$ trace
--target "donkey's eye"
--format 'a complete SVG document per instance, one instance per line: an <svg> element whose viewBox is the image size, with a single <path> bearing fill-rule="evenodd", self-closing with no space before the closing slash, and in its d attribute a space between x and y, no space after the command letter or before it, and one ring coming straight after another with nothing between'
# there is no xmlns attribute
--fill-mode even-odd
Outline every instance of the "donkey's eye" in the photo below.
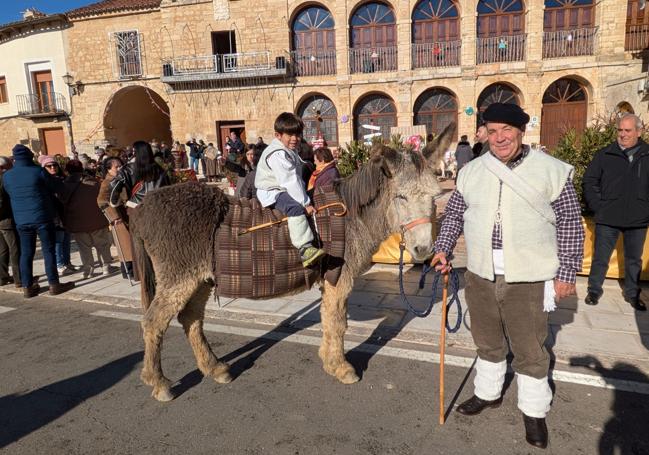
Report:
<svg viewBox="0 0 649 455"><path fill-rule="evenodd" d="M406 196L402 195L401 196L400 194L396 196L396 199L401 199L405 201L408 201L408 198Z"/></svg>

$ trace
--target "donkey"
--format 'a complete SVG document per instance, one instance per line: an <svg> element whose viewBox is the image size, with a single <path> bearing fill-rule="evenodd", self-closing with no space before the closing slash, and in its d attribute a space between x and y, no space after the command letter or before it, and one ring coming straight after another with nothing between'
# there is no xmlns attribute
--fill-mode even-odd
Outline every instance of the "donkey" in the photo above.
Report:
<svg viewBox="0 0 649 455"><path fill-rule="evenodd" d="M232 381L228 364L219 360L212 351L203 332L204 311L214 283L212 262L214 258L211 239L228 209L228 200L220 190L197 184L182 184L159 189L147 195L145 202L135 211L131 219L132 232L142 283L142 302L145 311L142 324L145 347L144 363L141 378L144 383L153 387L152 396L159 401L172 401L171 383L163 374L161 364L161 347L164 334L173 317L177 316L193 349L199 370L220 384ZM381 145L373 147L370 160L357 173L336 183L335 188L348 208L344 262L339 280L335 286L321 280L322 300L321 304L322 338L319 354L325 371L347 385L359 380L354 368L346 359L344 353L344 337L347 326L347 299L356 278L371 267L371 257L383 240L393 233L401 230L407 251L417 260L425 260L433 254L434 200L441 192L434 171L435 164L448 147L455 129L455 124L451 124L421 152L399 151Z"/></svg>

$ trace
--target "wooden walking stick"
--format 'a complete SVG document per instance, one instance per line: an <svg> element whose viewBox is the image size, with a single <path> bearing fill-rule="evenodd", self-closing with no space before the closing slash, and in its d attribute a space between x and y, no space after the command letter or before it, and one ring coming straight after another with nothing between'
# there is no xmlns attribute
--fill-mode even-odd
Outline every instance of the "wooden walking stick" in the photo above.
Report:
<svg viewBox="0 0 649 455"><path fill-rule="evenodd" d="M282 219L253 226L238 233L238 236L241 236L257 230L269 227L280 224L287 221L288 217L281 218ZM339 202L335 202L327 204L316 209L316 213L329 208L338 207L342 210L333 214L333 216L340 217L344 216L347 212L347 208L343 203Z"/></svg>
<svg viewBox="0 0 649 455"><path fill-rule="evenodd" d="M445 348L446 328L447 310L448 288L449 275L447 271L444 275L444 284L442 296L442 311L441 322L440 345L440 376L439 383L440 381L439 410L439 424L444 426L445 420L445 412L444 389L444 364Z"/></svg>

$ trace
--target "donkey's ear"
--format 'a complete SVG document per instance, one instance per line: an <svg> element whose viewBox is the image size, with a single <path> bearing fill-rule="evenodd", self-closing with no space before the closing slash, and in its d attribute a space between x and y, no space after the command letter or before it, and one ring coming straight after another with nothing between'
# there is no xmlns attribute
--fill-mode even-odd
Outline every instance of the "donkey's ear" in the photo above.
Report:
<svg viewBox="0 0 649 455"><path fill-rule="evenodd" d="M440 135L426 145L422 152L423 156L427 159L429 163L436 164L446 151L448 148L451 142L456 129L456 122L451 122L443 131Z"/></svg>
<svg viewBox="0 0 649 455"><path fill-rule="evenodd" d="M371 148L370 154L373 165L378 167L387 178L392 178L395 171L402 157L396 150L381 144L377 144Z"/></svg>

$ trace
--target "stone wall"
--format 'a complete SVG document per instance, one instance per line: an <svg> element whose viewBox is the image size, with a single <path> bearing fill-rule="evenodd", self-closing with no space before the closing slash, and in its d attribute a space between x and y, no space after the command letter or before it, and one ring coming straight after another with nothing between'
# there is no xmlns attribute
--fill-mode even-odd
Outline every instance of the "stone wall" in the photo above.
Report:
<svg viewBox="0 0 649 455"><path fill-rule="evenodd" d="M319 3L331 11L336 24L337 75L275 79L252 86L223 88L216 90L174 90L160 81L162 62L175 57L193 55L208 55L212 54L211 31L235 30L238 52L271 51L272 55L287 55L291 48L290 26L294 17L309 2L293 0L257 0L252 8L250 1L202 0L165 0L159 9L148 13L117 15L76 21L67 33L69 69L84 83L84 93L74 98L74 127L76 140L87 146L104 140L103 117L115 92L130 84L144 85L159 94L169 107L172 133L181 141L192 136L216 142L217 122L245 120L248 137L271 138L273 120L280 111L297 111L300 102L315 93L325 94L334 102L339 117L345 114L351 118L354 107L364 95L379 92L390 96L396 104L398 125L407 126L413 123L413 107L418 97L428 89L435 87L445 88L457 97L459 134L473 135L477 118L464 113L466 107L475 107L480 93L492 83L503 82L517 88L524 109L531 115L541 118L543 92L558 78L571 77L582 83L588 95L588 119L608 115L620 101L628 101L638 114L647 119L648 103L637 90L639 81L645 77L641 61L624 50L626 0L603 0L597 3L595 15L598 28L594 55L565 58L543 59L543 0L530 0L526 17L526 61L476 65L476 0L461 0L459 6L462 34L461 67L411 69L410 46L412 10L417 3L413 0L396 0L392 3L397 19L398 53L398 71L391 73L348 74L349 17L362 0L335 1L324 0ZM130 82L116 79L109 35L113 32L136 28L144 38L145 77ZM339 141L343 144L352 140L352 121L338 124ZM541 129L538 125L527 130L527 142L539 142Z"/></svg>

